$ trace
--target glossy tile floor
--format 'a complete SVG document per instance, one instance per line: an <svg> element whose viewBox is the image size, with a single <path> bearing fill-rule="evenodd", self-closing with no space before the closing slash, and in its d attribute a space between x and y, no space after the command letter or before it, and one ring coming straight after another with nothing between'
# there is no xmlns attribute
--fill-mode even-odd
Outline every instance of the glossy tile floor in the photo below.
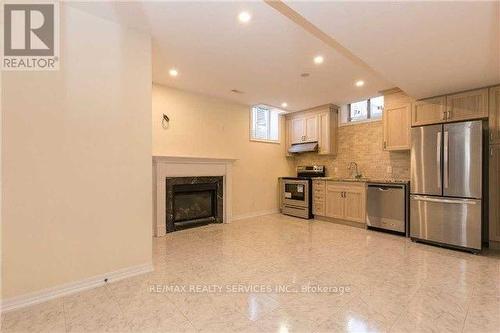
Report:
<svg viewBox="0 0 500 333"><path fill-rule="evenodd" d="M5 314L2 318L2 332L131 332L352 332L500 332L500 256L494 253L479 256L413 243L406 238L326 222L306 221L280 215L270 215L235 222L227 225L215 225L174 233L154 241L153 257L155 269L152 273L112 283L102 287Z"/></svg>

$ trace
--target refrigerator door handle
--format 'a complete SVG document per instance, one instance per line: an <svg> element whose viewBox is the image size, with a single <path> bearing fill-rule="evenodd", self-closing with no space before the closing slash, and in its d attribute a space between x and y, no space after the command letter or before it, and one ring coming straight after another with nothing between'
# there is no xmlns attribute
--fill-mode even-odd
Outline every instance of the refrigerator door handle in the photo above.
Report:
<svg viewBox="0 0 500 333"><path fill-rule="evenodd" d="M463 199L444 199L434 198L419 196L411 196L411 199L419 201L436 202L440 203L461 204L470 204L475 205L479 202L477 200Z"/></svg>
<svg viewBox="0 0 500 333"><path fill-rule="evenodd" d="M437 136L436 150L437 164L437 182L438 182L437 186L440 190L441 186L441 134L443 133L439 132L438 131Z"/></svg>
<svg viewBox="0 0 500 333"><path fill-rule="evenodd" d="M444 146L443 150L444 162L443 170L444 176L444 188L448 188L449 184L449 135L448 131L444 131Z"/></svg>

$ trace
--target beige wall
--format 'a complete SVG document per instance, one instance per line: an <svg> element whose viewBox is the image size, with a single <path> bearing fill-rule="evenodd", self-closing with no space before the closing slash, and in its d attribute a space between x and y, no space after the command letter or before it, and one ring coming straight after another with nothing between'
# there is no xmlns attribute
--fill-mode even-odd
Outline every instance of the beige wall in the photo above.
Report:
<svg viewBox="0 0 500 333"><path fill-rule="evenodd" d="M284 131L281 130L282 144L275 144L249 141L249 106L236 104L218 99L174 89L158 85L153 85L153 155L211 157L223 157L239 159L234 163L233 174L233 216L237 217L247 214L272 210L278 208L278 177L288 175L292 173L291 167L293 163L285 158ZM170 118L169 128L165 129L161 126L162 113L167 114ZM284 119L280 128L284 128Z"/></svg>
<svg viewBox="0 0 500 333"><path fill-rule="evenodd" d="M357 163L360 171L364 177L373 178L384 178L410 179L410 155L409 151L395 152L388 152L383 150L382 142L383 138L383 130L382 121L377 121L361 124L343 126L339 127L339 146L338 153L335 157L327 156L321 156L311 153L300 155L295 158L296 165L321 164L326 166L328 175L338 177L344 177L349 176L348 164L352 161ZM388 172L387 167L392 167L392 172Z"/></svg>
<svg viewBox="0 0 500 333"><path fill-rule="evenodd" d="M3 230L2 249L3 299L9 298L133 266L151 263L151 54L149 37L62 5L61 12L61 64L58 72L3 72L3 145L2 150L3 182Z"/></svg>

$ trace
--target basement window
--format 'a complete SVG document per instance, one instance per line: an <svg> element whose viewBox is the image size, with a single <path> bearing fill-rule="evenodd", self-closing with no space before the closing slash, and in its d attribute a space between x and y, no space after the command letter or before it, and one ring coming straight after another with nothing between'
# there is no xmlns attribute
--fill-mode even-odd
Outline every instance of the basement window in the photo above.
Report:
<svg viewBox="0 0 500 333"><path fill-rule="evenodd" d="M256 105L251 108L250 117L251 126L250 127L250 140L254 141L258 141L275 143L279 143L279 114L283 112L278 109L264 105Z"/></svg>
<svg viewBox="0 0 500 333"><path fill-rule="evenodd" d="M384 96L379 96L348 104L343 109L341 113L341 123L345 124L372 121L381 120L384 106Z"/></svg>

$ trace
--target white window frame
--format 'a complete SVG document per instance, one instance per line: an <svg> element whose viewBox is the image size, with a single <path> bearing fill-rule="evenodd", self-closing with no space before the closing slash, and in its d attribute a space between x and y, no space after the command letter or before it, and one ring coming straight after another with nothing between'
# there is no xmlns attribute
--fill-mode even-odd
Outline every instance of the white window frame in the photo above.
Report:
<svg viewBox="0 0 500 333"><path fill-rule="evenodd" d="M378 96L374 96L363 100L357 101L341 106L341 112L339 112L339 126L348 126L368 123L382 121L383 117L384 109L382 109L382 113L380 117L372 118L370 117L371 113L370 104L370 100L374 98L381 97L382 95ZM350 121L350 104L359 102L367 100L367 119L360 120L356 121Z"/></svg>
<svg viewBox="0 0 500 333"><path fill-rule="evenodd" d="M253 142L271 143L276 144L281 144L281 113L284 113L280 110L266 105L258 104L260 105L251 105L249 112L249 140ZM254 132L254 128L253 109L256 107L260 107L269 109L269 117L271 116L271 112L276 112L278 116L277 127L278 125L277 132L277 140L267 139L256 138L253 136ZM268 139L270 136L270 132L271 128L269 126L268 131ZM270 119L268 119L268 123L270 123Z"/></svg>

